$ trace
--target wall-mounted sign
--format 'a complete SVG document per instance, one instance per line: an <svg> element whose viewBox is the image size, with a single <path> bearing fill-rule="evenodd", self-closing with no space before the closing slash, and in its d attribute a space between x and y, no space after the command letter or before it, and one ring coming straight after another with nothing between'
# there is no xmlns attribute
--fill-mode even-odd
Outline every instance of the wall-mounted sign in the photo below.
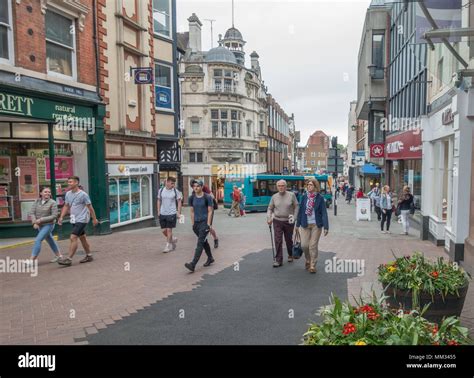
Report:
<svg viewBox="0 0 474 378"><path fill-rule="evenodd" d="M73 117L87 118L90 119L94 116L92 108L84 106L53 101L32 97L18 95L1 90L0 93L0 114L5 114L15 116L30 117L55 121L60 117L68 116Z"/></svg>
<svg viewBox="0 0 474 378"><path fill-rule="evenodd" d="M266 140L260 140L259 143L259 147L262 148L268 148L268 141Z"/></svg>
<svg viewBox="0 0 474 378"><path fill-rule="evenodd" d="M411 131L408 131L403 133L395 135L390 135L386 137L385 149L385 153L386 159L391 160L418 159L422 159L422 142L421 133L415 133Z"/></svg>
<svg viewBox="0 0 474 378"><path fill-rule="evenodd" d="M171 88L156 85L155 87L156 107L170 109L172 108L172 103Z"/></svg>
<svg viewBox="0 0 474 378"><path fill-rule="evenodd" d="M154 164L108 164L108 172L110 176L120 176L141 175L149 175L154 173Z"/></svg>
<svg viewBox="0 0 474 378"><path fill-rule="evenodd" d="M453 123L454 121L454 115L451 108L447 108L442 114L442 124L445 125L449 125Z"/></svg>

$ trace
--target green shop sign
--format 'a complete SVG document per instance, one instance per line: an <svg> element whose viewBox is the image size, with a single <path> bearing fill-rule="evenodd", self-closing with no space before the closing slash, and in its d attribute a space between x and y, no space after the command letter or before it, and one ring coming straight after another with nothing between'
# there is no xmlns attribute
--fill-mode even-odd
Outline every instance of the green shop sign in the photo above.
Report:
<svg viewBox="0 0 474 378"><path fill-rule="evenodd" d="M92 107L83 106L79 105L53 101L32 97L24 96L0 91L0 114L4 114L14 116L26 117L54 121L65 116L70 117L91 118L94 116Z"/></svg>

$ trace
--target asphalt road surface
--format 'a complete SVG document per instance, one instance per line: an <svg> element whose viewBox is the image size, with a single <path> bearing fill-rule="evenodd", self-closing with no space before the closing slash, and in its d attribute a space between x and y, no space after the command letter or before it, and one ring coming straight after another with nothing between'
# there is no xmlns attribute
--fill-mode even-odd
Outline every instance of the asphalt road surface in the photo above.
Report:
<svg viewBox="0 0 474 378"><path fill-rule="evenodd" d="M347 299L347 280L355 274L329 273L324 272L324 261L333 257L332 253L320 252L317 274L313 275L304 270L304 258L291 263L285 263L281 268L273 268L271 250L265 250L255 253L249 254L239 263L238 270L231 266L214 275L207 275L194 290L174 294L94 334L87 337L88 343L98 345L280 345L299 345L310 321L318 320L316 313L320 306L328 304L331 292L342 298ZM225 253L225 249L220 249L215 254L217 260L220 253ZM201 258L200 265L204 262L206 258Z"/></svg>

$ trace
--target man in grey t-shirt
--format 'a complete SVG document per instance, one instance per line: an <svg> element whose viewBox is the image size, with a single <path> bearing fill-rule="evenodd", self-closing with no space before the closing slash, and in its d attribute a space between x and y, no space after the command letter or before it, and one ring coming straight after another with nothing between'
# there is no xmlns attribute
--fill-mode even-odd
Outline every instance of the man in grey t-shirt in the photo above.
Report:
<svg viewBox="0 0 474 378"><path fill-rule="evenodd" d="M93 208L88 194L79 188L79 177L73 176L68 179L69 190L66 194L65 199L65 203L58 221L58 225L62 225L64 216L69 212L70 216L70 222L73 226L70 238L69 256L63 259L57 260L60 265L70 266L72 263L72 259L76 252L78 247L78 239L79 239L86 253L86 257L79 262L84 263L89 262L93 260L89 244L86 238L85 230L92 216L94 227L98 224L95 212Z"/></svg>
<svg viewBox="0 0 474 378"><path fill-rule="evenodd" d="M172 230L176 227L177 219L181 216L182 198L182 193L175 188L176 180L174 177L168 177L165 183L165 186L159 190L157 202L158 215L161 229L167 241L165 248L163 251L165 253L173 251L176 248L177 238L173 237Z"/></svg>

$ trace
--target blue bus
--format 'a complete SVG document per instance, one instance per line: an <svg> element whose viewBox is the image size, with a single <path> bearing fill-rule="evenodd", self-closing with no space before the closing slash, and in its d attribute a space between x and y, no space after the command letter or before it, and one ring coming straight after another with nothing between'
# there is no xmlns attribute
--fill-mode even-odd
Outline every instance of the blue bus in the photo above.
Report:
<svg viewBox="0 0 474 378"><path fill-rule="evenodd" d="M234 185L242 189L243 194L246 196L246 203L245 210L249 212L256 211L266 211L272 195L278 192L276 185L277 181L284 179L287 183L287 190L294 192L297 196L299 202L305 191L305 181L310 178L316 178L320 184L321 193L324 197L328 208L332 203L332 196L331 187L332 177L328 175L307 175L303 176L281 175L275 175L259 174L259 175L243 177L234 177L226 178L224 186L224 208L230 208L232 203L232 193Z"/></svg>

